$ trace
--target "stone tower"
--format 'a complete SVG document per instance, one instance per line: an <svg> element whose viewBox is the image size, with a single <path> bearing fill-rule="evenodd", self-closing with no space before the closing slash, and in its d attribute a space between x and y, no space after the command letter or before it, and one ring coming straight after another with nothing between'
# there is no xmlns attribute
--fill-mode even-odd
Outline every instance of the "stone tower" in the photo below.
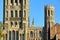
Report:
<svg viewBox="0 0 60 40"><path fill-rule="evenodd" d="M51 28L54 24L54 6L45 6L45 11L44 9L45 13L45 17L44 15L45 19L45 24L46 34L47 38L46 36L47 39L45 40L49 40L50 37L48 37L50 34L49 35L50 31L49 33L50 29L50 26Z"/></svg>
<svg viewBox="0 0 60 40"><path fill-rule="evenodd" d="M54 6L45 6L45 28L47 26L48 27L52 27L54 24Z"/></svg>
<svg viewBox="0 0 60 40"><path fill-rule="evenodd" d="M5 30L5 36L6 36L5 40L27 40L27 32L28 24L29 10L29 0L4 0L4 7L3 5L4 11L3 9L4 13L3 12L4 16L3 18L5 19L3 21L4 25L3 29Z"/></svg>

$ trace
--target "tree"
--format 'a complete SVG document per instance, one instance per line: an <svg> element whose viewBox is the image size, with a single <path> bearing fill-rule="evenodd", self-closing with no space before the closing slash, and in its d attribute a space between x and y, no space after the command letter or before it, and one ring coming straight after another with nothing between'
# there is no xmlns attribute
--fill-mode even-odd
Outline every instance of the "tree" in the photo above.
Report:
<svg viewBox="0 0 60 40"><path fill-rule="evenodd" d="M0 29L1 29L3 25L1 21L0 24Z"/></svg>
<svg viewBox="0 0 60 40"><path fill-rule="evenodd" d="M3 37L2 33L2 29L3 25L1 21L0 24L0 40L1 40L2 35Z"/></svg>

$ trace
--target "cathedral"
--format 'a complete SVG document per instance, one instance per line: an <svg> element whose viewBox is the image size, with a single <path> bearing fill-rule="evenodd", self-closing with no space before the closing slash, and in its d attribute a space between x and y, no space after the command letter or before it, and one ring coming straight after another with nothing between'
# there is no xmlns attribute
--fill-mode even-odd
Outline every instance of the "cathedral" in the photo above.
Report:
<svg viewBox="0 0 60 40"><path fill-rule="evenodd" d="M44 6L44 20L45 18L44 23L44 27L36 27L34 24L34 20L33 18L32 24L30 27L29 20L29 6L30 8L29 4L29 0L4 0L3 5L3 22L4 26L3 29L3 33L4 35L3 40L60 40L59 37L60 36L55 34L58 34L57 30L56 32L57 28L60 28L60 24L54 24L54 6L51 5L51 6L46 5L48 6ZM58 26L59 27L57 27L57 26ZM53 32L53 33L52 34L52 32Z"/></svg>

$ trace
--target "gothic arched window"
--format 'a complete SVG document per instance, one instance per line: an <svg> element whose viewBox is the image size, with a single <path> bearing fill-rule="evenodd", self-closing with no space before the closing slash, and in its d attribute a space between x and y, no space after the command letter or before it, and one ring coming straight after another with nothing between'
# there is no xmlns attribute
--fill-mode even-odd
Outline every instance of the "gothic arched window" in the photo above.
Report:
<svg viewBox="0 0 60 40"><path fill-rule="evenodd" d="M48 16L50 16L50 10L48 10Z"/></svg>
<svg viewBox="0 0 60 40"><path fill-rule="evenodd" d="M19 11L19 17L23 18L22 17L22 11Z"/></svg>
<svg viewBox="0 0 60 40"><path fill-rule="evenodd" d="M11 0L11 4L13 5L13 0Z"/></svg>
<svg viewBox="0 0 60 40"><path fill-rule="evenodd" d="M18 17L18 13L16 9L15 12L15 17Z"/></svg>
<svg viewBox="0 0 60 40"><path fill-rule="evenodd" d="M15 24L15 28L17 24L17 23L16 21Z"/></svg>
<svg viewBox="0 0 60 40"><path fill-rule="evenodd" d="M39 37L41 37L41 31L39 31Z"/></svg>
<svg viewBox="0 0 60 40"><path fill-rule="evenodd" d="M13 22L11 22L11 28L13 26Z"/></svg>
<svg viewBox="0 0 60 40"><path fill-rule="evenodd" d="M11 17L13 17L13 11L11 9Z"/></svg>
<svg viewBox="0 0 60 40"><path fill-rule="evenodd" d="M23 27L22 26L22 22L19 22L19 28L22 29Z"/></svg>
<svg viewBox="0 0 60 40"><path fill-rule="evenodd" d="M16 5L18 5L18 0L15 0Z"/></svg>
<svg viewBox="0 0 60 40"><path fill-rule="evenodd" d="M18 40L19 36L18 38L18 31L16 31L16 40Z"/></svg>
<svg viewBox="0 0 60 40"><path fill-rule="evenodd" d="M30 37L33 37L33 31L30 32Z"/></svg>
<svg viewBox="0 0 60 40"><path fill-rule="evenodd" d="M15 40L15 31L13 29L12 34L12 38L11 36L12 40Z"/></svg>
<svg viewBox="0 0 60 40"><path fill-rule="evenodd" d="M9 40L11 40L11 31L9 31Z"/></svg>

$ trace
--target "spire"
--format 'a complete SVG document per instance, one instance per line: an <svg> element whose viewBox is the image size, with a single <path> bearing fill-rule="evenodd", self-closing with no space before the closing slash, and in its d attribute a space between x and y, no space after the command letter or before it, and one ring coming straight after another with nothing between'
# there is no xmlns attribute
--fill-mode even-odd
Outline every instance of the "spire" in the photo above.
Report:
<svg viewBox="0 0 60 40"><path fill-rule="evenodd" d="M34 25L34 19L33 17L32 25Z"/></svg>

